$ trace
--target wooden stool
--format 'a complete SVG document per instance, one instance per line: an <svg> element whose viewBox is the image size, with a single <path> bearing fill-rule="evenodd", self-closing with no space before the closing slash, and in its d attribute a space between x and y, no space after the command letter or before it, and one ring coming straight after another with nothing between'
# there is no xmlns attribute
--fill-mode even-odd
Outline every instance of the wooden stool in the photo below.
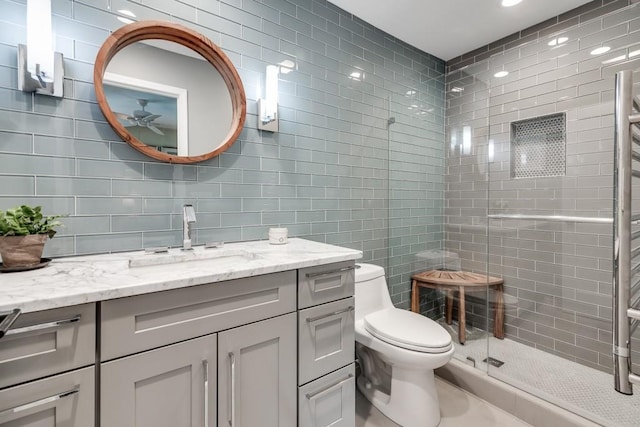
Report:
<svg viewBox="0 0 640 427"><path fill-rule="evenodd" d="M459 326L459 342L464 345L466 339L465 326L465 288L481 288L494 285L496 289L496 297L494 327L493 332L495 337L504 339L504 312L503 279L486 275L462 271L452 271L430 270L412 275L412 289L411 308L413 312L419 313L419 296L420 288L440 289L446 291L446 324L452 324L453 301L453 292L457 290L459 294L458 318Z"/></svg>

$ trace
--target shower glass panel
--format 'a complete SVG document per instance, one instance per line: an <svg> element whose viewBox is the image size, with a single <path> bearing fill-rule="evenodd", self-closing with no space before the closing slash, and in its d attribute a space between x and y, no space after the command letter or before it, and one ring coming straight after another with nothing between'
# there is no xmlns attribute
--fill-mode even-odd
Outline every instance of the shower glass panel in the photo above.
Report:
<svg viewBox="0 0 640 427"><path fill-rule="evenodd" d="M631 398L613 391L611 347L612 292L613 118L614 73L622 69L640 69L640 5L633 5L552 34L540 33L537 38L494 54L490 58L449 74L448 85L447 229L446 247L458 252L463 268L504 278L506 338L499 339L487 334L487 338L457 347L458 358L472 357L480 369L501 380L603 425L634 426L640 417L640 387ZM482 314L488 331L496 299L489 290ZM632 345L634 362L640 362L635 339Z"/></svg>
<svg viewBox="0 0 640 427"><path fill-rule="evenodd" d="M444 63L436 58L422 62L422 78L418 80L404 79L407 86L394 91L388 98L389 119L388 123L389 137L389 265L387 271L389 288L393 302L398 307L409 310L411 297L411 276L415 273L444 266L447 261L443 251L444 173L443 149L444 131ZM420 309L423 314L434 319L441 317L441 299L437 293L424 290L421 295Z"/></svg>

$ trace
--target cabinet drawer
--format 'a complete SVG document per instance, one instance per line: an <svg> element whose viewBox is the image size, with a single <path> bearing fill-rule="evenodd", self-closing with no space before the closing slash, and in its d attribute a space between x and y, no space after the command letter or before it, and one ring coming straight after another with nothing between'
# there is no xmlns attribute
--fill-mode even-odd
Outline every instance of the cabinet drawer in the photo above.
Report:
<svg viewBox="0 0 640 427"><path fill-rule="evenodd" d="M353 427L355 423L355 368L353 362L352 364L303 386L299 387L298 401L299 405L299 427Z"/></svg>
<svg viewBox="0 0 640 427"><path fill-rule="evenodd" d="M101 350L102 360L107 360L200 336L296 310L296 271L277 273L155 293L102 302L102 319Z"/></svg>
<svg viewBox="0 0 640 427"><path fill-rule="evenodd" d="M345 262L337 263L306 268L299 270L299 308L304 308L348 297L354 295L354 274L355 266L353 261L347 261Z"/></svg>
<svg viewBox="0 0 640 427"><path fill-rule="evenodd" d="M0 341L0 388L2 388L92 364L95 360L95 304L86 304L24 314L20 315L9 331Z"/></svg>
<svg viewBox="0 0 640 427"><path fill-rule="evenodd" d="M95 425L94 413L95 391L94 367L88 367L82 369L13 387L0 391L0 427L40 426L63 427L89 427Z"/></svg>
<svg viewBox="0 0 640 427"><path fill-rule="evenodd" d="M302 384L354 362L354 297L345 299L306 309L300 311L298 328L299 334L299 384Z"/></svg>

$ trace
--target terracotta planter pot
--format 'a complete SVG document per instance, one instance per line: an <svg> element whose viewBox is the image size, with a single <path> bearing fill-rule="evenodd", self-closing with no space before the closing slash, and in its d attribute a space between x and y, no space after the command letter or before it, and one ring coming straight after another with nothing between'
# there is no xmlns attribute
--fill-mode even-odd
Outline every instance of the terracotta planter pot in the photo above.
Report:
<svg viewBox="0 0 640 427"><path fill-rule="evenodd" d="M2 263L4 267L27 267L41 263L41 258L45 243L48 237L46 234L36 234L38 235L16 236L8 236L0 237L0 255L2 258Z"/></svg>

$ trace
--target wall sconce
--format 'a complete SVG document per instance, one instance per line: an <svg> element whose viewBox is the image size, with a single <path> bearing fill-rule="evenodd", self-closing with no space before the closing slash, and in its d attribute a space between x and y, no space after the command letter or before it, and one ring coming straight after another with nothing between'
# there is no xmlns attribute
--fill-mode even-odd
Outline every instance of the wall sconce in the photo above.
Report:
<svg viewBox="0 0 640 427"><path fill-rule="evenodd" d="M278 90L279 66L273 65L266 66L266 74L265 97L264 99L260 98L258 101L258 109L259 113L258 124L258 129L273 132L278 132L279 128L278 107Z"/></svg>
<svg viewBox="0 0 640 427"><path fill-rule="evenodd" d="M63 94L63 87L64 69L62 53L54 52L51 19L51 0L27 0L27 46L20 44L18 48L18 86L22 91L48 95L61 98Z"/></svg>

